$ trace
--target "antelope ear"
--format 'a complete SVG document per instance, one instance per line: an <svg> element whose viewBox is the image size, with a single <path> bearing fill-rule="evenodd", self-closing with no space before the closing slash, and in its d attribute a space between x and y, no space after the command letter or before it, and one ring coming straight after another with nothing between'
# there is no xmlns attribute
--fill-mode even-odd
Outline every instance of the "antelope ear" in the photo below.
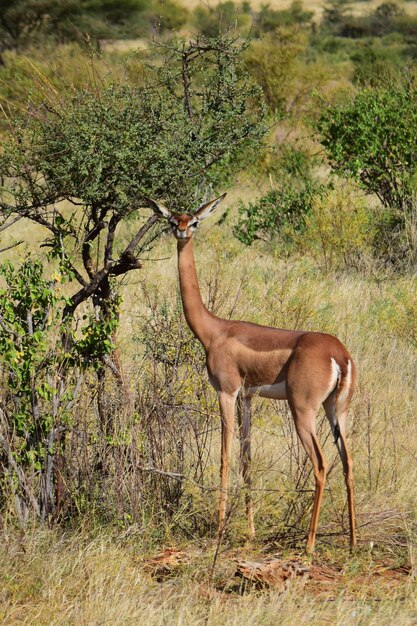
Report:
<svg viewBox="0 0 417 626"><path fill-rule="evenodd" d="M145 196L145 199L148 205L158 216L162 216L168 219L172 218L172 212L167 208L163 205L158 203L151 199Z"/></svg>
<svg viewBox="0 0 417 626"><path fill-rule="evenodd" d="M211 201L200 206L197 210L194 215L198 220L198 221L202 221L204 219L214 211L216 207L220 204L227 194L225 192L223 195Z"/></svg>

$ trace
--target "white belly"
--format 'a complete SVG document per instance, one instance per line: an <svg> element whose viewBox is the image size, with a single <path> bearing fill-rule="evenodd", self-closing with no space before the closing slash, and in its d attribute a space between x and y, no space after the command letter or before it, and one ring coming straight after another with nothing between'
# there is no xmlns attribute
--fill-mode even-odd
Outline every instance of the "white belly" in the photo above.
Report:
<svg viewBox="0 0 417 626"><path fill-rule="evenodd" d="M245 390L248 396L258 395L262 397L273 399L287 399L286 388L286 384L284 380L282 382L271 385L264 385L255 387L251 387Z"/></svg>

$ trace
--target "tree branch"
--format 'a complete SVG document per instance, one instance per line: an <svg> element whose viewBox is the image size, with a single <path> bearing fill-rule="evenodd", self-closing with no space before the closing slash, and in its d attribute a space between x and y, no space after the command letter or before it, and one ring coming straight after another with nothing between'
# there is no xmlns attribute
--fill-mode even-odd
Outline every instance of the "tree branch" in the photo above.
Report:
<svg viewBox="0 0 417 626"><path fill-rule="evenodd" d="M7 217L6 220L0 227L0 232L1 232L12 226L15 223L21 219L22 219L23 215L19 215L15 217L11 222L7 223Z"/></svg>
<svg viewBox="0 0 417 626"><path fill-rule="evenodd" d="M183 47L182 58L182 78L184 94L184 101L185 109L187 113L190 120L192 119L192 112L190 98L190 86L191 82L189 72L189 53L185 49L185 43Z"/></svg>
<svg viewBox="0 0 417 626"><path fill-rule="evenodd" d="M64 307L63 316L63 321L72 316L77 307L95 293L103 282L107 279L109 275L120 275L133 269L137 269L141 267L141 263L134 255L134 251L139 242L153 225L159 220L158 216L153 214L138 231L129 244L121 254L118 261L109 262L99 271L95 275L93 279L75 294L71 297L71 302Z"/></svg>
<svg viewBox="0 0 417 626"><path fill-rule="evenodd" d="M0 249L0 253L2 253L6 251L14 248L23 243L24 243L22 239L21 241L16 242L4 248Z"/></svg>
<svg viewBox="0 0 417 626"><path fill-rule="evenodd" d="M120 219L119 215L113 214L110 220L108 227L108 234L104 254L104 263L107 264L111 261L113 250L114 241L117 224L119 223Z"/></svg>
<svg viewBox="0 0 417 626"><path fill-rule="evenodd" d="M103 221L99 221L86 235L82 247L82 256L84 267L91 281L93 279L95 274L94 272L93 263L91 255L91 246L93 242L98 236L103 229L107 227L107 223Z"/></svg>
<svg viewBox="0 0 417 626"><path fill-rule="evenodd" d="M133 254L139 242L153 225L158 221L159 217L155 214L151 215L143 226L139 229L135 236L131 241L124 251L121 256L129 253Z"/></svg>

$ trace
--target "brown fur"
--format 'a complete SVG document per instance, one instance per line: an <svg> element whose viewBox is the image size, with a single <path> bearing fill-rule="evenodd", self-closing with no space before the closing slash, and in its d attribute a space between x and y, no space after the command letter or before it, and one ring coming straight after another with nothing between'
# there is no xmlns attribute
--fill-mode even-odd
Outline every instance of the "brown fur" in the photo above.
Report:
<svg viewBox="0 0 417 626"><path fill-rule="evenodd" d="M322 403L332 427L343 465L348 495L351 547L356 544L353 493L352 463L346 441L346 419L348 406L355 387L355 367L351 356L338 339L326 333L278 329L246 322L220 319L207 310L202 301L196 272L192 246L193 226L211 212L223 197L202 206L194 215L175 214L151 201L153 209L169 219L178 242L178 263L181 293L186 320L192 331L205 347L209 379L218 393L222 421L221 489L219 511L219 534L224 530L226 508L228 473L234 425L235 404L239 394L238 410L243 474L248 491L251 485L250 468L250 397L255 393L279 399L287 399L293 416L298 435L313 464L316 488L307 547L309 553L314 548L318 519L326 476L326 463L315 433L316 415ZM250 536L254 533L252 502L249 494L246 500Z"/></svg>

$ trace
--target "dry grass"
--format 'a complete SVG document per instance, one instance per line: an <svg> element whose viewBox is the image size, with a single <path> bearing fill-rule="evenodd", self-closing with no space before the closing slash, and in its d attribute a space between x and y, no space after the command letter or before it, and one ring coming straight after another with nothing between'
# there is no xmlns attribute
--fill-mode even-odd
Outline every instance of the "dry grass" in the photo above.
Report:
<svg viewBox="0 0 417 626"><path fill-rule="evenodd" d="M341 469L325 423L320 436L331 467L321 518L315 567L330 567L338 573L333 582L313 581L290 584L285 590L244 588L235 578L236 560L256 560L272 553L284 558L300 558L311 502L312 475L301 450L285 403L257 400L254 413L254 456L256 544L242 547L245 534L244 512L235 444L228 537L218 559L213 582L207 578L216 548L210 540L197 535L188 541L176 529L181 527L181 508L163 534L154 532L152 519L98 533L90 528L71 534L36 530L22 534L4 530L0 558L0 614L5 624L273 624L279 612L281 624L392 624L411 624L417 621L417 592L414 584L417 482L416 368L415 349L395 323L397 291L405 298L415 293L416 281L413 276L400 279L382 274L371 266L368 273L339 272L323 275L311 258L283 258L275 248L261 243L247 249L231 236L234 208L225 225L218 225L219 215L204 223L196 237L196 258L204 300L212 302L219 314L284 327L322 330L338 334L358 363L359 383L350 414L350 443L354 457L359 531L359 551L353 558L348 556L346 501ZM167 237L161 240L142 272L129 276L125 288L119 342L133 388L142 383L137 374L137 352L142 346L133 340L148 313L142 285L173 307L178 296L174 239ZM187 562L156 583L142 561L170 545L182 547ZM205 485L217 488L220 432L216 407L209 416L214 432L208 444ZM184 493L193 499L196 514L215 517L215 494L209 491L196 494L191 480ZM242 180L229 194L229 207L236 207L239 198L253 199L262 191Z"/></svg>
<svg viewBox="0 0 417 626"><path fill-rule="evenodd" d="M285 560L301 559L310 512L313 482L310 467L298 442L286 404L258 399L255 403L253 436L256 543L246 546L243 496L238 465L238 445L235 441L227 538L218 557L213 580L209 575L216 547L209 530L188 530L187 521L191 514L214 529L220 450L220 423L214 392L209 390L207 422L213 432L207 441L203 491L187 473L181 504L164 526L159 511L140 513L138 521L118 516L118 525L97 529L99 515L89 512L76 531L28 529L23 533L7 526L2 530L0 546L0 620L5 624L91 624L266 625L279 624L407 625L417 623L416 553L417 499L416 346L409 338L408 328L417 336L417 325L408 312L417 292L416 275L397 276L382 270L365 258L362 272L333 270L324 275L311 256L299 254L289 258L275 247L261 242L248 249L231 235L239 199L249 202L263 193L266 188L242 177L228 193L229 218L220 224L220 214L206 221L196 236L196 259L203 297L219 315L282 327L326 331L338 335L357 362L359 382L350 413L349 440L354 459L359 543L358 552L350 557L347 548L347 505L341 468L325 422L320 427L320 436L330 466L313 565L316 572L333 572L323 581L318 575L278 589L248 585L235 577L237 561L260 561L272 556ZM123 304L118 342L133 395L139 394L153 363L143 356L143 343L136 340L150 311L143 287L172 313L178 296L175 241L166 236L144 262L144 271L129 274L123 281ZM156 580L147 561L166 548L180 549L185 557ZM2 246L21 238L36 244L42 237L41 231L23 220L13 230L2 233ZM201 406L200 388L196 391L194 374L180 390L188 393L194 406ZM358 12L368 11L381 1L353 3ZM304 2L319 17L324 2ZM122 477L123 467L116 478L132 490L131 474ZM270 0L273 8L288 8L291 0ZM417 1L403 4L408 13L417 15ZM19 246L8 257L18 263L24 251ZM191 472L195 452L190 445L188 466ZM123 52L139 42L123 42ZM188 0L187 7L197 6L197 0ZM123 434L130 422L119 424Z"/></svg>
<svg viewBox="0 0 417 626"><path fill-rule="evenodd" d="M417 589L411 577L405 572L385 568L365 555L359 560L345 558L344 563L331 570L323 559L317 560L315 566L307 565L310 569L326 574L307 581L294 581L281 590L246 586L235 577L236 559L248 550L226 551L213 583L208 582L207 570L213 555L213 545L188 547L189 558L187 563L174 570L158 583L148 571L142 559L140 543L118 541L106 535L99 535L92 539L86 532L63 536L51 531L35 531L20 537L6 537L1 546L1 597L0 616L3 624L14 625L85 625L112 624L227 625L248 624L267 625L276 623L277 614L281 625L319 624L350 625L365 624L413 624L417 618Z"/></svg>
<svg viewBox="0 0 417 626"><path fill-rule="evenodd" d="M281 327L327 331L336 334L350 350L358 365L359 383L350 414L350 440L355 460L358 508L363 524L362 543L392 543L393 553L406 559L412 533L406 529L413 519L417 473L417 440L415 436L416 372L415 349L395 328L386 313L387 305L395 307L395 295L400 286L411 296L415 290L415 278L402 279L372 274L343 273L322 275L309 259L281 259L267 246L244 247L230 236L230 226L203 225L196 239L197 263L204 300L209 301L215 283L219 283L218 314L228 317L233 308L233 317ZM298 473L289 469L292 461L303 458L285 403L260 400L256 403L254 421L255 470L257 495L256 512L261 533L265 537L279 527L283 509L282 495L292 489ZM331 533L346 523L345 495L340 466L325 423L321 435L332 468L321 524ZM145 280L172 302L176 296L177 284L174 241L167 237L154 256L169 257L150 266ZM130 324L144 314L140 285L131 282L124 301L125 322ZM230 202L235 204L239 195L247 201L260 191L243 187L232 192ZM125 325L122 335L123 350L128 352L129 327ZM211 454L213 468L218 464L218 436ZM384 522L378 515L393 508L396 512ZM231 481L235 488L239 480L237 468ZM236 525L242 514L242 507L231 522ZM306 527L306 517L301 514L300 523ZM214 472L212 486L216 486L217 477Z"/></svg>

